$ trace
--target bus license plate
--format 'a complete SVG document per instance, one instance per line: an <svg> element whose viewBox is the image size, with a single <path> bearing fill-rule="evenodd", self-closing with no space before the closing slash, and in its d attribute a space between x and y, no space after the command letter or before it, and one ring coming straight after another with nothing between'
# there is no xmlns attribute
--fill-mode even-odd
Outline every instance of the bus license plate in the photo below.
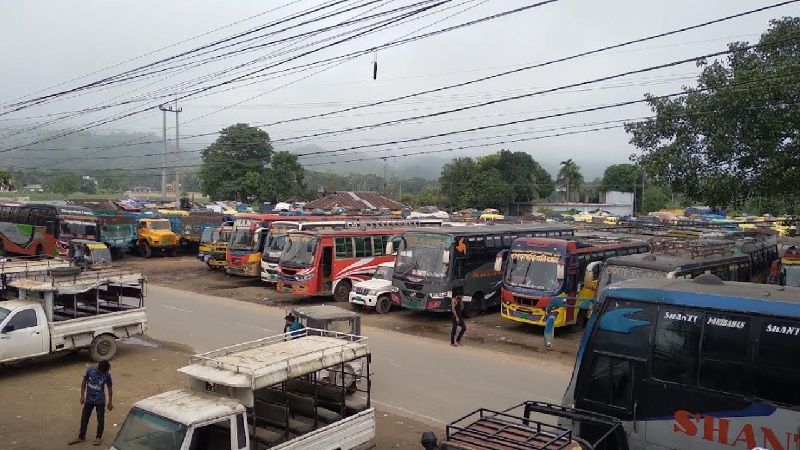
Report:
<svg viewBox="0 0 800 450"><path fill-rule="evenodd" d="M418 302L416 301L407 301L406 305L411 307L416 308L418 306Z"/></svg>

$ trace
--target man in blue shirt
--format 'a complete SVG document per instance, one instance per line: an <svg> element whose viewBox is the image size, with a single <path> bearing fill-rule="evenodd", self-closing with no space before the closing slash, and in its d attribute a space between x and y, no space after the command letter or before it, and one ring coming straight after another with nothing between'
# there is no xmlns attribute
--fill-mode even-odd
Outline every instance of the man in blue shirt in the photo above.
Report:
<svg viewBox="0 0 800 450"><path fill-rule="evenodd" d="M285 317L285 322L284 333L291 332L291 339L296 339L303 336L305 334L301 331L304 327L301 323L297 322L295 317L291 313Z"/></svg>
<svg viewBox="0 0 800 450"><path fill-rule="evenodd" d="M97 427L96 438L93 442L93 446L99 446L102 442L102 437L104 429L104 417L106 405L105 389L108 388L108 400L107 407L109 411L113 409L113 401L112 379L110 373L110 363L104 360L99 362L97 366L88 368L84 375L81 387L81 391L80 402L83 406L79 434L77 438L69 442L69 446L82 442L84 442L89 420L93 410L96 410L98 423Z"/></svg>

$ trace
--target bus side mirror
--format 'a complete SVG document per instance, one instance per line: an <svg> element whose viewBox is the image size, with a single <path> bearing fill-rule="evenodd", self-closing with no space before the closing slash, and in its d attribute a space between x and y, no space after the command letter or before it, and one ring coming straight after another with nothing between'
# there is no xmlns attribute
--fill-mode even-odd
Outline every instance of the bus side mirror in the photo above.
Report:
<svg viewBox="0 0 800 450"><path fill-rule="evenodd" d="M546 320L544 332L545 347L549 349L552 348L552 343L554 335L554 326L556 315L558 313L549 313Z"/></svg>
<svg viewBox="0 0 800 450"><path fill-rule="evenodd" d="M494 265L494 271L497 272L502 272L504 269L504 264L505 258L508 252L507 250L503 250L497 254L496 257Z"/></svg>

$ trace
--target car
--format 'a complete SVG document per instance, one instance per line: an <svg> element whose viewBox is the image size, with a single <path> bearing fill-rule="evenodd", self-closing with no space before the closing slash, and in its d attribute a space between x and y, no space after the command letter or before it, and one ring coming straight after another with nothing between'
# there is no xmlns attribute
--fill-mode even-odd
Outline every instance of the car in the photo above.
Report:
<svg viewBox="0 0 800 450"><path fill-rule="evenodd" d="M374 308L380 314L385 314L389 312L392 306L391 297L391 291L392 277L394 266L394 262L380 264L376 269L371 279L356 283L349 295L349 302L357 307L369 307Z"/></svg>

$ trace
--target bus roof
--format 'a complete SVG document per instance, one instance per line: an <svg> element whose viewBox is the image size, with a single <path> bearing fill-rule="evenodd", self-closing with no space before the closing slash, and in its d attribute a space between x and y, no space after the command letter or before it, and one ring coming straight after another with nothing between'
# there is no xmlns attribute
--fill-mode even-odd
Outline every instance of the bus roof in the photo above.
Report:
<svg viewBox="0 0 800 450"><path fill-rule="evenodd" d="M691 280L683 279L649 278L623 281L608 286L603 292L603 297L613 297L648 302L700 307L759 314L778 314L800 318L800 287L789 287L773 285L736 282L723 282L713 275L704 275Z"/></svg>
<svg viewBox="0 0 800 450"><path fill-rule="evenodd" d="M681 268L683 269L704 267L716 264L723 261L734 263L738 262L749 261L750 257L746 254L742 253L734 254L721 254L695 257L678 255L648 252L644 253L612 257L605 260L606 265L611 265L635 267L659 271L668 272Z"/></svg>
<svg viewBox="0 0 800 450"><path fill-rule="evenodd" d="M620 239L591 236L593 237L570 237L566 238L546 237L527 237L517 238L512 244L512 250L525 250L541 248L544 246L549 246L566 247L573 243L575 252L585 252L601 250L608 250L620 248L637 247L650 245L647 241L627 238Z"/></svg>
<svg viewBox="0 0 800 450"><path fill-rule="evenodd" d="M574 232L574 228L568 225L552 224L516 224L512 225L505 224L501 225L480 225L459 227L423 228L416 228L406 229L405 232L414 232L455 236L485 235L489 234L510 232L541 231L557 231Z"/></svg>
<svg viewBox="0 0 800 450"><path fill-rule="evenodd" d="M386 228L375 228L363 230L355 228L349 229L341 229L343 230L329 229L303 230L288 230L288 233L282 233L280 234L292 235L296 235L300 234L318 236L357 236L379 234L393 234L400 235L405 231L404 229Z"/></svg>

